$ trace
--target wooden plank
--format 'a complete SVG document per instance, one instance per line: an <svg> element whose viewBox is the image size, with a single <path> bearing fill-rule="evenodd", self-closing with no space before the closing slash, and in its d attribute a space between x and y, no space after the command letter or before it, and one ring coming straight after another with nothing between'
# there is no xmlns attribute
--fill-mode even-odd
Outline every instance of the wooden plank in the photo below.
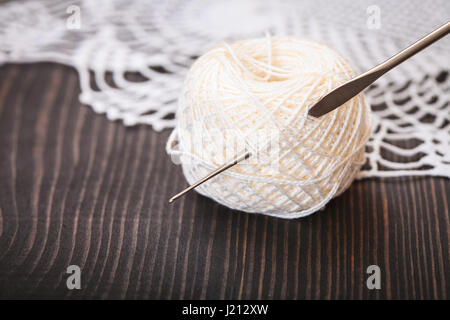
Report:
<svg viewBox="0 0 450 320"><path fill-rule="evenodd" d="M156 133L146 126L128 128L94 113L78 101L79 87L76 72L71 68L46 63L26 65L4 65L0 70L0 298L123 298L180 299L280 299L444 299L448 299L450 180L427 177L416 178L374 179L355 182L343 195L331 201L324 210L306 218L289 221L233 211L193 192L171 206L167 199L186 185L180 168L172 164L164 151L169 132ZM82 272L82 289L71 291L66 288L66 267L72 264L80 265ZM379 265L382 273L382 290L368 290L366 268L373 264Z"/></svg>

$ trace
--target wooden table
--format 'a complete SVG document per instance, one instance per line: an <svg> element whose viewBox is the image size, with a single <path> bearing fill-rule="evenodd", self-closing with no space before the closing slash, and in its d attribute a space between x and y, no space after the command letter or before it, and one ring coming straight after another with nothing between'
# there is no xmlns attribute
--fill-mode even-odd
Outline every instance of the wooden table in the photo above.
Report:
<svg viewBox="0 0 450 320"><path fill-rule="evenodd" d="M80 90L76 73L72 68L51 64L0 66L0 298L62 298L241 299L370 299L393 298L445 299L449 297L449 226L450 180L442 178L423 178L372 179L355 182L343 195L331 201L323 211L302 219L284 220L232 211L194 192L172 205L166 203L169 197L186 186L180 167L173 165L164 150L169 131L157 133L147 126L127 128L120 123L108 121L104 115L97 115L77 100ZM66 285L68 265L78 265L81 269L81 290L69 290ZM379 265L381 272L381 290L369 290L366 285L368 265Z"/></svg>

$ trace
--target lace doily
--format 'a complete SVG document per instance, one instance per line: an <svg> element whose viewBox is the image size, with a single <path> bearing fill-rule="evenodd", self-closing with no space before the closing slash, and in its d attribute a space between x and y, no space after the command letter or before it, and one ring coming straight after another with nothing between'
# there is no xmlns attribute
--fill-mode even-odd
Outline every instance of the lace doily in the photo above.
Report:
<svg viewBox="0 0 450 320"><path fill-rule="evenodd" d="M443 0L424 3L420 0L408 1L354 1L350 0L330 2L322 0L302 1L239 1L176 0L166 1L125 0L59 0L27 1L8 2L0 7L0 63L17 62L21 63L47 61L73 66L79 73L81 88L80 100L111 120L122 120L125 125L149 124L157 131L173 127L178 95L188 68L197 57L219 41L263 36L265 30L274 35L296 35L324 42L340 52L360 73L383 61L422 36L446 22L450 14L450 2ZM360 176L436 175L450 177L450 89L448 56L450 41L447 37L423 51L384 76L365 92L373 110L373 132L366 151L368 162Z"/></svg>

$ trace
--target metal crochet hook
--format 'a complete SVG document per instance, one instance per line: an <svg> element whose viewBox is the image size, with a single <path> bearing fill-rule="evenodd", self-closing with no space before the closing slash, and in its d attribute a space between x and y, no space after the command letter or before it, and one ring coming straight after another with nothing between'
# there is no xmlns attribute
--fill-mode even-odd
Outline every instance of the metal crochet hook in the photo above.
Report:
<svg viewBox="0 0 450 320"><path fill-rule="evenodd" d="M450 22L448 22L429 34L384 62L355 78L348 81L334 89L323 97L309 109L308 114L309 115L317 118L332 111L342 105L347 101L354 97L365 89L384 74L414 55L446 35L450 32Z"/></svg>
<svg viewBox="0 0 450 320"><path fill-rule="evenodd" d="M324 96L309 109L308 115L317 118L322 116L336 109L361 92L383 75L401 63L448 34L450 31L450 22L448 22L432 32L384 62L355 78L348 81L334 89ZM251 156L251 152L246 152L239 156L235 156L233 160L221 166L209 174L179 193L172 197L168 202L171 203L191 190L209 180L219 174Z"/></svg>

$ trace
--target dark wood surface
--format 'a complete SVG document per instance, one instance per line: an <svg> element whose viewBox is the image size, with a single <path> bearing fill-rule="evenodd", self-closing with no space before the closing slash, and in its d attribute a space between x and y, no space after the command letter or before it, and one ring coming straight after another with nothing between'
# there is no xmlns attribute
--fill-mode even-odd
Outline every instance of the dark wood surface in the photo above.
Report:
<svg viewBox="0 0 450 320"><path fill-rule="evenodd" d="M251 299L361 299L399 298L404 299L447 299L449 295L449 226L450 180L442 178L420 178L374 179L357 181L341 196L331 201L323 211L303 219L284 220L232 211L193 192L172 206L166 202L169 197L187 185L179 167L172 164L164 150L169 131L157 133L147 126L127 128L118 122L111 122L78 101L79 88L77 74L72 68L50 64L0 66L0 298L52 298ZM70 291L66 286L66 268L74 263L82 269L82 289ZM368 290L366 268L373 264L381 266L381 290Z"/></svg>

